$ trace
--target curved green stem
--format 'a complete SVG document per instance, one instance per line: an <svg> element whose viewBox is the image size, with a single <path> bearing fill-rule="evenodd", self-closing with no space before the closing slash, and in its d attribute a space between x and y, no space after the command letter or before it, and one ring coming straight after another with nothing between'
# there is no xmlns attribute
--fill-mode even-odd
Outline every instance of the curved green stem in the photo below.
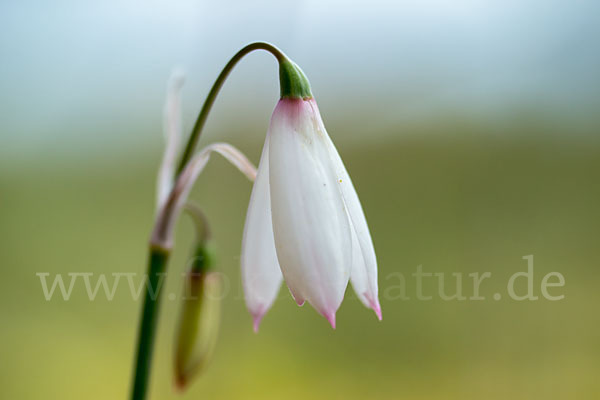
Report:
<svg viewBox="0 0 600 400"><path fill-rule="evenodd" d="M288 58L276 47L268 43L262 42L256 42L248 45L243 48L236 53L225 66L217 78L212 87L202 107L179 163L176 174L179 175L193 154L210 111L219 92L229 74L234 67L244 56L253 51L258 50L264 50L269 52L274 55L278 62L282 62Z"/></svg>

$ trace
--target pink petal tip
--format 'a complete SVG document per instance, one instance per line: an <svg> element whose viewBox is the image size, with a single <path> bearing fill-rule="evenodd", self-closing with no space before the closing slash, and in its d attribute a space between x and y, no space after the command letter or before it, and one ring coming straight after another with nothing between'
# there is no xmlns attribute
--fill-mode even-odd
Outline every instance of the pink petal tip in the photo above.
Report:
<svg viewBox="0 0 600 400"><path fill-rule="evenodd" d="M328 321L331 325L333 329L336 329L336 317L335 312L323 312L323 315Z"/></svg>
<svg viewBox="0 0 600 400"><path fill-rule="evenodd" d="M290 293L292 294L292 297L298 306L301 307L304 305L305 301L305 300L298 295L295 295L290 289Z"/></svg>
<svg viewBox="0 0 600 400"><path fill-rule="evenodd" d="M264 315L264 312L258 312L252 314L253 320L253 329L254 333L258 333L260 324Z"/></svg>
<svg viewBox="0 0 600 400"><path fill-rule="evenodd" d="M371 308L372 308L376 315L379 321L383 320L382 319L382 313L380 304L377 298L373 299L368 293L365 293L365 296L367 299Z"/></svg>
<svg viewBox="0 0 600 400"><path fill-rule="evenodd" d="M375 308L373 308L374 311L379 321L382 321L382 312L380 307L379 305Z"/></svg>

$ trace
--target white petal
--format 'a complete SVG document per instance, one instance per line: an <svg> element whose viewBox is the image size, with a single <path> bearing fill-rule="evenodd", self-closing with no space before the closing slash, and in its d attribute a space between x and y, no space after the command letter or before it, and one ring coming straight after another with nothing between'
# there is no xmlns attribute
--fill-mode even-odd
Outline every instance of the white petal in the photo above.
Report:
<svg viewBox="0 0 600 400"><path fill-rule="evenodd" d="M356 232L353 226L352 233L352 245L353 255L350 279L353 289L361 301L365 306L374 310L379 320L382 320L381 308L378 299L377 276L377 268L372 268L373 264L370 264L371 268L366 264Z"/></svg>
<svg viewBox="0 0 600 400"><path fill-rule="evenodd" d="M279 102L273 114L270 127L270 185L273 225L277 255L285 280L297 301L306 299L334 325L336 312L343 298L349 277L351 262L351 232L348 218L328 149L325 131L321 130L310 101L284 99Z"/></svg>
<svg viewBox="0 0 600 400"><path fill-rule="evenodd" d="M263 316L271 306L277 295L283 278L279 266L274 243L271 213L269 186L269 137L267 136L263 150L256 179L254 184L246 217L242 245L241 261L242 279L247 307L253 317L254 328L256 332Z"/></svg>
<svg viewBox="0 0 600 400"><path fill-rule="evenodd" d="M353 234L353 252L352 269L350 279L353 287L356 293L365 306L373 309L381 321L381 309L378 298L377 263L373 244L365 216L360 201L345 167L334 145L329 136L326 136L328 147L338 178L338 182L352 226Z"/></svg>

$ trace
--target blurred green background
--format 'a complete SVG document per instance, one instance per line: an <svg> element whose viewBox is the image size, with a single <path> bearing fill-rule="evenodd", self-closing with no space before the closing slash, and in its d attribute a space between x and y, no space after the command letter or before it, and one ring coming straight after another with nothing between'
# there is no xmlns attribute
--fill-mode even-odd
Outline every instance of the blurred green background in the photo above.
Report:
<svg viewBox="0 0 600 400"><path fill-rule="evenodd" d="M308 306L297 308L285 287L255 336L242 297L238 256L251 183L215 155L191 195L209 214L218 248L218 265L229 282L218 349L208 371L181 396L172 386L173 335L179 304L164 297L150 398L271 399L566 399L600 398L599 294L600 272L600 153L598 7L592 2L497 2L317 3L171 2L83 4L65 1L54 3L2 3L0 83L0 221L2 289L0 293L0 398L125 399L128 395L140 303L132 300L124 281L111 302L101 293L91 302L80 280L67 302L58 295L46 302L37 274L144 272L154 210L155 178L162 151L162 109L166 80L174 66L184 66L188 79L184 91L184 126L187 133L214 78L231 54L251 40L268 40L281 46L309 75L327 127L348 168L365 209L378 256L380 295L384 318L380 323L349 290L339 311L337 331ZM202 142L230 141L257 163L270 114L277 99L276 65L268 55L250 55L228 81L208 122ZM429 278L423 290L434 299L419 302L411 275L420 264L426 272L447 272L447 292L452 293L451 273L464 273L463 294L473 295L468 274L490 272L493 276L482 284L483 301L441 301L435 280ZM177 229L177 245L165 291L178 294L193 234L190 222L182 218ZM523 256L534 254L534 288L538 301L514 301L506 295L508 277L527 268ZM554 270L565 276L565 287L549 289L551 294L565 294L563 301L548 301L540 296L541 277ZM407 300L398 299L398 271L406 277Z"/></svg>

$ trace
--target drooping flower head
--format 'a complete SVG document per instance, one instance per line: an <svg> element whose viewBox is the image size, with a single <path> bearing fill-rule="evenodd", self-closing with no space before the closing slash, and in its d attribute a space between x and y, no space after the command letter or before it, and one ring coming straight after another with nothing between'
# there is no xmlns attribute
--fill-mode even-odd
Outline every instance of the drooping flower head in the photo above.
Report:
<svg viewBox="0 0 600 400"><path fill-rule="evenodd" d="M144 399L147 393L158 312L158 294L153 294L150 287L157 287L173 247L174 227L194 183L214 152L221 154L249 178L255 181L247 215L242 248L242 270L247 305L254 318L254 329L257 330L261 319L272 304L284 278L295 300L300 305L307 301L329 320L335 329L335 314L341 303L349 279L364 305L373 308L380 320L381 314L377 292L377 269L373 245L361 205L343 164L325 129L307 79L301 70L274 46L263 42L255 42L244 47L233 56L220 73L207 96L185 147L179 156L179 139L181 128L180 96L183 78L177 75L170 81L165 111L167 144L159 172L157 190L157 211L150 241L150 255L148 265L148 290L145 296L139 332L132 392L132 399ZM258 172L242 153L227 143L214 143L196 152L199 137L211 107L223 83L236 63L247 54L258 49L267 50L275 56L280 66L281 99L274 111L266 138ZM193 298L183 303L176 343L175 374L177 385L182 389L209 361L216 342L218 328L220 280L209 268L210 258L205 250L206 231L200 229L195 248L195 261L185 278Z"/></svg>
<svg viewBox="0 0 600 400"><path fill-rule="evenodd" d="M381 310L378 299L376 258L367 223L358 197L341 159L325 128L307 80L300 68L288 60L280 63L280 72L282 95L272 115L248 209L242 247L242 273L247 306L254 319L254 329L258 330L258 324L275 299L283 277L296 302L301 306L306 300L335 327L335 314L341 304L349 279L361 301L381 318Z"/></svg>

